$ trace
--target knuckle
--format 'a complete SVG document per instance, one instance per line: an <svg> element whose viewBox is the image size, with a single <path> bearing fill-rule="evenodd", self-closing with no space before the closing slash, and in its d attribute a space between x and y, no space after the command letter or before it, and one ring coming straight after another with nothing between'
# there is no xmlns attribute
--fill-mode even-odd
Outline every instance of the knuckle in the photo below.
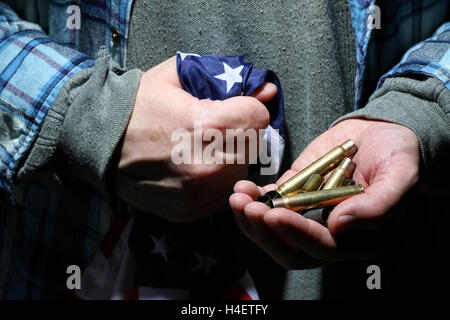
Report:
<svg viewBox="0 0 450 320"><path fill-rule="evenodd" d="M262 110L259 112L258 113L259 118L258 120L260 129L261 128L265 128L269 125L270 121L270 115L268 110L262 105L260 109Z"/></svg>
<svg viewBox="0 0 450 320"><path fill-rule="evenodd" d="M210 129L219 128L222 123L220 114L215 109L214 101L206 100L196 100L192 108L193 112L191 112L191 118L192 124L194 121L201 124L203 130L206 129ZM205 132L201 132L202 134Z"/></svg>
<svg viewBox="0 0 450 320"><path fill-rule="evenodd" d="M254 101L254 103L248 105L247 108L247 114L251 125L256 128L265 128L269 125L270 117L269 113L267 109L263 104L258 101Z"/></svg>

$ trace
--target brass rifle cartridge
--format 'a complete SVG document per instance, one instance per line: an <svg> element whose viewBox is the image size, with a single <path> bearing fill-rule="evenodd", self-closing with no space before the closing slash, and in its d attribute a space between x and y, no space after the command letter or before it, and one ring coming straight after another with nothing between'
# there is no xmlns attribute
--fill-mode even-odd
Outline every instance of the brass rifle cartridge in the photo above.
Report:
<svg viewBox="0 0 450 320"><path fill-rule="evenodd" d="M270 206L271 202L271 200L273 200L280 197L279 193L274 190L270 191L265 194L257 199L258 202L261 202L269 206Z"/></svg>
<svg viewBox="0 0 450 320"><path fill-rule="evenodd" d="M313 174L304 185L301 190L301 192L307 192L316 191L320 189L324 181L324 178L319 174Z"/></svg>
<svg viewBox="0 0 450 320"><path fill-rule="evenodd" d="M360 185L341 187L333 189L316 191L296 194L281 198L278 198L271 200L271 208L287 208L294 211L301 211L314 208L321 208L338 204L343 201L351 197L364 192L364 187Z"/></svg>
<svg viewBox="0 0 450 320"><path fill-rule="evenodd" d="M281 185L277 189L278 194L283 197L295 194L300 192L303 186L311 176L313 174L319 174L323 176L338 166L344 157L349 157L356 153L357 149L353 141L352 140L348 140L341 145L334 148L314 162Z"/></svg>
<svg viewBox="0 0 450 320"><path fill-rule="evenodd" d="M345 177L343 181L342 186L344 186L355 185L356 183L353 179Z"/></svg>
<svg viewBox="0 0 450 320"><path fill-rule="evenodd" d="M333 170L322 189L323 190L333 189L342 186L345 177L350 177L354 171L355 165L352 161L352 160L348 158L344 158L337 168Z"/></svg>

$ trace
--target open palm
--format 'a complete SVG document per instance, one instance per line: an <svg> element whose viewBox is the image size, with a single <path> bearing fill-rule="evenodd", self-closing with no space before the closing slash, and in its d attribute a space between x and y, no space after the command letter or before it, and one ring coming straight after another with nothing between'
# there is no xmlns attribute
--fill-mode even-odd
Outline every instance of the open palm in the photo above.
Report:
<svg viewBox="0 0 450 320"><path fill-rule="evenodd" d="M371 258L376 250L373 246L373 235L389 211L399 202L402 197L418 180L420 156L418 140L414 132L403 126L385 122L360 119L350 119L341 122L318 137L301 153L290 169L278 180L276 184L260 187L249 181L239 181L234 188L235 193L230 197L230 204L235 214L236 220L242 231L252 240L263 249L276 261L285 267L298 269L319 266L330 262L348 259ZM352 159L356 164L353 180L365 187L366 192L346 200L334 208L328 219L328 228L293 211L281 208L271 209L264 204L255 201L259 196L275 188L334 147L349 139L353 139L359 150ZM355 241L354 234L358 234L359 238Z"/></svg>

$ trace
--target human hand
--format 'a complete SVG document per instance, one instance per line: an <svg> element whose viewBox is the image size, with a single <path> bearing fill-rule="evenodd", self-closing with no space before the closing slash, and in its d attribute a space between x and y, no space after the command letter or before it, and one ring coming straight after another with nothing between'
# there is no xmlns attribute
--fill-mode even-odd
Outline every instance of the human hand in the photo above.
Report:
<svg viewBox="0 0 450 320"><path fill-rule="evenodd" d="M377 253L377 239L381 223L406 192L418 181L420 156L418 140L414 132L403 126L385 122L360 119L349 119L341 122L318 137L304 150L286 173L278 180L276 184L260 187L249 181L239 181L234 188L235 193L230 197L230 204L235 214L236 221L244 233L281 265L290 269L301 269L315 267L332 262L350 259L372 259ZM267 205L254 201L266 192L274 189L321 156L348 139L352 139L359 148L353 159L356 164L353 180L365 187L365 193L353 197L342 202L333 209L328 219L328 228L315 221L305 218L300 214L284 208L270 209Z"/></svg>
<svg viewBox="0 0 450 320"><path fill-rule="evenodd" d="M265 83L250 97L240 96L221 101L200 100L192 96L183 89L179 81L176 68L176 57L172 57L144 73L141 78L132 115L118 150L119 160L115 176L115 189L117 194L135 208L158 215L170 221L185 222L196 220L213 212L225 204L232 191L233 183L247 176L247 165L237 164L174 164L171 158L171 153L176 143L171 140L172 133L178 129L184 129L194 137L194 121L202 123L202 137L205 130L214 128L224 133L226 129L259 129L266 128L269 122L269 113L262 103L271 100L276 95L276 86L270 83ZM227 155L224 148L223 158L237 157L236 153Z"/></svg>

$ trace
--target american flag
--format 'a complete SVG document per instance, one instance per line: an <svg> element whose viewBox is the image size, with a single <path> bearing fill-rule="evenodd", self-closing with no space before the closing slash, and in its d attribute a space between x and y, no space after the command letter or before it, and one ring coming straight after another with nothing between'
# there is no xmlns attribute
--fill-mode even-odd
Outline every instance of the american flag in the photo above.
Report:
<svg viewBox="0 0 450 320"><path fill-rule="evenodd" d="M244 253L239 247L238 231L229 208L206 219L192 223L180 224L166 221L156 216L139 212L129 206L116 220L102 241L92 261L82 273L81 289L76 290L75 298L84 299L200 299L255 300L259 298L253 282L247 270ZM272 71L253 69L253 65L244 61L244 56L199 55L177 52L177 69L179 78L185 90L200 99L223 100L233 96L250 95L267 80L278 86L277 96L266 105L270 113L271 119L268 133L265 137L269 143L275 138L281 147L277 154L271 156L279 168L284 146L284 121L283 98L280 82Z"/></svg>

